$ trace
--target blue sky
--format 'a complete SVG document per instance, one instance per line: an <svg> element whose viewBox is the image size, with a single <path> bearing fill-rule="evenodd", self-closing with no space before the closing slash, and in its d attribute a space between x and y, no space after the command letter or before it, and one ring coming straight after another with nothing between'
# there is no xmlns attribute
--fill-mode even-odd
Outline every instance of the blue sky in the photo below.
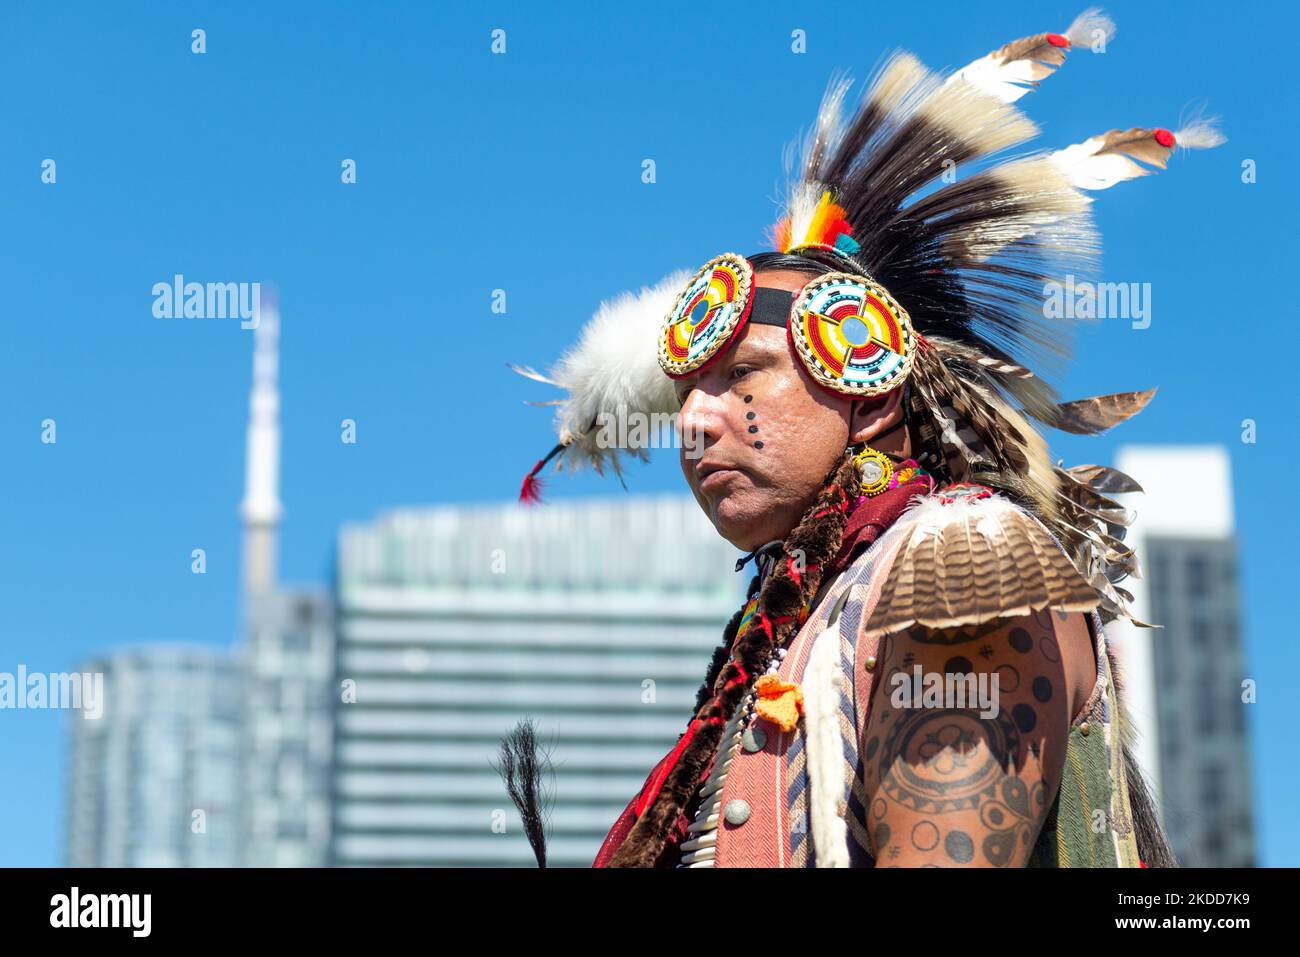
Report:
<svg viewBox="0 0 1300 957"><path fill-rule="evenodd" d="M166 639L229 645L237 627L238 527L251 340L236 322L162 322L151 317L151 285L179 273L198 281L274 281L282 294L284 578L326 581L338 525L404 504L512 499L522 474L551 443L548 413L521 402L551 396L505 370L504 361L553 362L600 300L728 250L759 252L781 180L781 148L810 122L831 71L846 67L861 79L895 45L915 51L930 67L956 67L1014 37L1067 26L1079 3L804 4L581 6L501 5L87 4L6 6L0 37L0 273L8 307L0 336L0 670L65 670L110 645ZM1107 280L1152 283L1152 327L1139 331L1116 319L1083 330L1064 397L1160 386L1151 407L1110 436L1050 436L1066 463L1108 460L1119 442L1224 443L1232 455L1241 541L1247 670L1260 684L1250 717L1262 862L1300 865L1300 824L1294 819L1296 695L1287 683L1300 666L1289 607L1297 528L1284 499L1294 461L1294 358L1295 82L1275 40L1296 26L1289 6L1112 3L1120 31L1104 57L1080 53L1022 105L1044 130L1041 146L1064 146L1113 127L1170 126L1202 101L1223 118L1226 146L1173 158L1168 172L1098 194ZM31 711L0 713L0 864L57 864L63 830L64 715ZM629 476L633 492L682 489L671 452ZM552 479L552 497L621 493L617 484L584 477ZM190 574L190 551L207 549L208 574ZM492 29L507 30L507 54L490 54ZM342 419L357 421L357 445L339 442ZM57 445L39 442L43 419L57 420ZM494 288L507 290L508 314L489 311ZM789 52L793 29L807 30L807 54ZM340 184L340 163L356 160L358 183ZM191 54L192 29L206 29L207 53ZM1240 442L1242 419L1258 422L1258 442ZM641 183L642 159L656 160L657 183ZM41 183L41 162L57 161L57 184ZM1240 182L1244 159L1257 163L1258 182Z"/></svg>

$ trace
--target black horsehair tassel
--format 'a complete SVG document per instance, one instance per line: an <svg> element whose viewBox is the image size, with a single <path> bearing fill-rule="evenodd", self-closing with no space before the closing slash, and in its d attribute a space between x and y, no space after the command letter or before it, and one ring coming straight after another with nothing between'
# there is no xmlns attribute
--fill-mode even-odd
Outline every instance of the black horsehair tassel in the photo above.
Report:
<svg viewBox="0 0 1300 957"><path fill-rule="evenodd" d="M550 815L552 794L542 786L542 775L553 777L553 771L549 756L538 744L535 725L531 719L526 718L519 721L513 730L502 739L500 747L501 764L496 769L503 779L508 793L520 814L526 835L537 859L540 868L546 868L546 841L545 824Z"/></svg>

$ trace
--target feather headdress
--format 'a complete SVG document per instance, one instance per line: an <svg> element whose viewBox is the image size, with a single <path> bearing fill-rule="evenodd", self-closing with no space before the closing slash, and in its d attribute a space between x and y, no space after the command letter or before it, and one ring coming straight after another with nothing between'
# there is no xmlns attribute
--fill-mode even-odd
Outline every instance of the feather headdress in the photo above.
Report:
<svg viewBox="0 0 1300 957"><path fill-rule="evenodd" d="M1114 35L1114 24L1097 9L1089 9L1063 33L1043 33L1013 41L947 76L932 72L907 52L888 57L851 115L845 112L851 81L833 78L795 166L787 150L788 199L770 237L776 251L796 254L827 270L848 269L880 284L906 309L918 337L904 392L908 420L920 442L920 464L954 482L975 481L1004 489L1032 508L1063 542L1079 569L1102 596L1102 618L1128 616L1129 594L1114 584L1138 570L1136 558L1121 539L1133 516L1107 496L1139 488L1132 479L1102 465L1067 468L1051 461L1046 442L1029 419L1074 433L1097 434L1139 412L1155 391L1132 392L1063 403L1049 382L1070 356L1075 320L1048 318L1044 291L1067 278L1093 275L1100 248L1087 193L1164 168L1176 147L1210 147L1224 141L1212 122L1197 121L1177 132L1155 127L1113 131L1061 150L1022 151L1039 129L1014 103L1060 66L1072 48L1097 48ZM643 412L677 409L669 380L656 361L652 327L672 302L673 282L667 281L614 311L603 308L553 379L571 392L562 405L559 451L599 466L618 458L589 439L595 417L620 403Z"/></svg>

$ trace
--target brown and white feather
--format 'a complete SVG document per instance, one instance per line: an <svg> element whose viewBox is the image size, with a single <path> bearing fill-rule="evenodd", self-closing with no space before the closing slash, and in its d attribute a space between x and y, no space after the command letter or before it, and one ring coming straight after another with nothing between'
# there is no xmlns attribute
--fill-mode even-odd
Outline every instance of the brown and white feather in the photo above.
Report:
<svg viewBox="0 0 1300 957"><path fill-rule="evenodd" d="M940 493L922 499L901 515L906 537L899 545L878 602L864 630L868 637L879 637L916 626L934 629L956 628L1048 608L1084 612L1097 606L1101 597L1054 541L1042 522L1003 496L945 502Z"/></svg>

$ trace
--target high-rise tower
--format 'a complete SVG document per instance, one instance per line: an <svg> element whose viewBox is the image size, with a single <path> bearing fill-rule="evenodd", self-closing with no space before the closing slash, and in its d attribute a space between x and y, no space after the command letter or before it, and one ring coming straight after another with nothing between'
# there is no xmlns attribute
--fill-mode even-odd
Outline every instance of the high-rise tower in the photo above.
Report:
<svg viewBox="0 0 1300 957"><path fill-rule="evenodd" d="M244 588L247 595L269 591L276 583L278 529L283 510L278 491L280 458L278 363L279 316L277 295L272 291L262 297L258 324L254 332L253 378L250 399L250 413L247 429L246 475L245 494L240 510L244 526Z"/></svg>
<svg viewBox="0 0 1300 957"><path fill-rule="evenodd" d="M328 770L332 743L329 692L333 666L333 639L330 595L318 587L292 587L279 583L277 569L278 532L283 510L279 495L280 445L278 370L279 313L277 296L272 292L261 302L259 323L254 332L254 357L247 440L246 485L241 511L244 526L243 631L244 716L242 758L242 808L244 824L240 842L242 863L248 866L319 866L325 862L329 829Z"/></svg>

